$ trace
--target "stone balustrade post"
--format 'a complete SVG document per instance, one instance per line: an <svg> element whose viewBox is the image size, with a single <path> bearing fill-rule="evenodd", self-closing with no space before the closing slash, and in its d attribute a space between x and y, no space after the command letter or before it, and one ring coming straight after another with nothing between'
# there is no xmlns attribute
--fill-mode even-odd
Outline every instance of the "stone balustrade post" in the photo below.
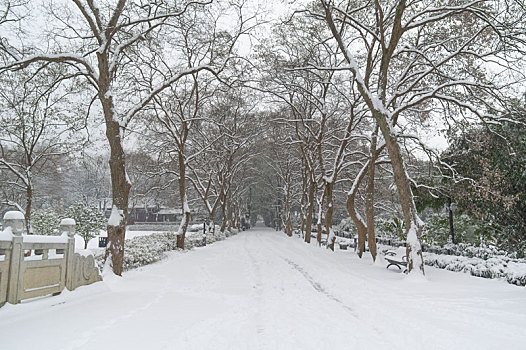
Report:
<svg viewBox="0 0 526 350"><path fill-rule="evenodd" d="M20 235L24 232L25 228L25 218L23 213L19 211L9 211L4 214L3 220L3 224L4 228L10 227L13 234L16 235Z"/></svg>
<svg viewBox="0 0 526 350"><path fill-rule="evenodd" d="M4 214L3 221L4 230L9 227L13 235L11 250L9 273L8 281L7 302L13 304L17 304L19 300L20 272L21 263L24 258L22 246L23 241L22 234L24 232L25 222L25 218L22 212L18 211L9 211Z"/></svg>
<svg viewBox="0 0 526 350"><path fill-rule="evenodd" d="M64 235L68 235L68 241L66 250L64 253L66 261L66 288L71 291L74 289L74 268L75 240L74 236L75 234L75 228L76 224L74 219L69 218L61 219L60 228L60 232Z"/></svg>

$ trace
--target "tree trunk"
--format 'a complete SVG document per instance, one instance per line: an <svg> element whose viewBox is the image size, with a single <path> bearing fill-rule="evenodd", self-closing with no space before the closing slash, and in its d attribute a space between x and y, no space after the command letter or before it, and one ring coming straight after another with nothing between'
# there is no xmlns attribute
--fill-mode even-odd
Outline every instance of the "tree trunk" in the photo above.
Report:
<svg viewBox="0 0 526 350"><path fill-rule="evenodd" d="M226 229L227 222L226 209L226 204L224 200L221 204L222 214L222 221L220 230L222 234L223 233L224 233ZM224 196L223 198L226 200Z"/></svg>
<svg viewBox="0 0 526 350"><path fill-rule="evenodd" d="M290 238L292 235L292 230L293 232L291 218L290 210L287 214L286 225L286 233Z"/></svg>
<svg viewBox="0 0 526 350"><path fill-rule="evenodd" d="M235 224L236 222L235 227L239 231L241 231L241 209L239 205L236 207Z"/></svg>
<svg viewBox="0 0 526 350"><path fill-rule="evenodd" d="M105 107L106 125L107 127L106 134L110 144L110 158L109 162L112 186L112 190L113 210L117 210L120 220L118 224L114 225L117 222L108 222L107 230L108 236L108 243L105 254L105 259L111 258L111 264L113 272L121 277L123 269L124 246L127 216L128 201L131 184L128 182L125 167L125 156L121 141L120 124L112 119L113 117L112 112L108 112ZM111 97L108 105L112 106Z"/></svg>
<svg viewBox="0 0 526 350"><path fill-rule="evenodd" d="M306 229L305 238L305 242L310 244L311 240L312 225L312 221L315 192L315 184L311 176L309 187L309 191L307 209Z"/></svg>
<svg viewBox="0 0 526 350"><path fill-rule="evenodd" d="M395 181L398 191L406 225L407 243L406 250L408 271L411 272L415 266L424 274L424 267L421 243L420 242L423 226L418 216L407 174L398 143L395 136L391 135L391 131L384 117L378 116L380 128L385 139L393 171Z"/></svg>
<svg viewBox="0 0 526 350"><path fill-rule="evenodd" d="M355 61L343 40L334 22L331 11L331 7L324 1L320 2L324 8L326 21L346 60L350 64L349 68L357 79L357 89L375 118L379 126L386 143L401 204L406 225L407 241L406 253L407 257L407 265L410 273L416 265L424 274L424 266L420 240L423 224L418 216L406 170L397 140L391 129L393 121L385 109L385 97L387 82L387 75L390 59L403 32L402 25L402 19L406 4L406 0L400 0L396 8L396 13L393 23L393 28L388 46L382 53L379 77L379 88L380 96L373 96L361 75Z"/></svg>
<svg viewBox="0 0 526 350"><path fill-rule="evenodd" d="M182 221L180 224L178 232L178 238L176 244L177 248L184 249L185 241L185 236L189 222L190 216L190 210L188 204L185 188L186 166L184 159L183 150L178 151L179 176L178 183L179 187L179 191L181 204L182 215Z"/></svg>
<svg viewBox="0 0 526 350"><path fill-rule="evenodd" d="M448 211L449 219L449 224L451 240L453 244L455 244L454 227L453 216L453 212L451 207L452 203L451 197L449 196L448 195L447 202Z"/></svg>
<svg viewBox="0 0 526 350"><path fill-rule="evenodd" d="M378 133L378 127L377 125L374 132L372 135L370 150L370 161L368 171L368 179L366 189L366 219L367 237L369 250L374 261L376 260L377 252L375 233L374 212L374 184L376 156L377 139Z"/></svg>
<svg viewBox="0 0 526 350"><path fill-rule="evenodd" d="M322 200L320 200L318 208L317 227L317 240L318 246L321 246L322 240L322 225L323 201L323 197Z"/></svg>
<svg viewBox="0 0 526 350"><path fill-rule="evenodd" d="M359 257L361 258L365 249L365 242L367 233L367 229L361 217L357 211L355 207L355 197L357 193L359 186L366 174L369 166L369 161L362 169L355 180L352 188L348 195L346 206L347 206L347 210L357 229L358 238L357 247L357 252Z"/></svg>
<svg viewBox="0 0 526 350"><path fill-rule="evenodd" d="M305 239L306 216L306 208L309 189L308 188L308 178L306 173L306 169L302 173L302 194L300 206L301 208L301 230L302 238Z"/></svg>
<svg viewBox="0 0 526 350"><path fill-rule="evenodd" d="M357 229L358 240L357 241L357 252L359 257L362 258L363 253L365 250L365 244L367 233L367 229L361 218L357 215L355 207L355 200L354 195L349 195L347 201L347 210Z"/></svg>
<svg viewBox="0 0 526 350"><path fill-rule="evenodd" d="M114 108L113 97L110 92L111 81L112 77L109 71L109 64L108 57L103 52L98 52L97 55L99 71L98 90L98 98L101 103L104 115L106 128L106 135L110 148L110 161L109 159L112 191L112 214L119 215L114 221L109 221L107 226L108 240L108 244L105 253L105 261L110 258L113 272L117 275L122 275L123 265L125 233L128 214L128 206L129 194L131 187L126 174L125 163L125 153L122 145L121 132L121 127L116 117Z"/></svg>
<svg viewBox="0 0 526 350"><path fill-rule="evenodd" d="M335 239L337 238L332 234L333 230L332 228L333 206L333 187L335 183L331 182L326 184L326 193L327 209L325 219L325 224L327 236L327 244L328 248L334 251Z"/></svg>
<svg viewBox="0 0 526 350"><path fill-rule="evenodd" d="M33 192L31 183L32 182L28 181L29 183L26 188L26 201L25 212L25 216L26 234L30 234L31 232L31 220L32 200L32 196Z"/></svg>
<svg viewBox="0 0 526 350"><path fill-rule="evenodd" d="M317 223L317 242L318 246L321 246L322 238L322 232L323 228L321 219L319 219Z"/></svg>

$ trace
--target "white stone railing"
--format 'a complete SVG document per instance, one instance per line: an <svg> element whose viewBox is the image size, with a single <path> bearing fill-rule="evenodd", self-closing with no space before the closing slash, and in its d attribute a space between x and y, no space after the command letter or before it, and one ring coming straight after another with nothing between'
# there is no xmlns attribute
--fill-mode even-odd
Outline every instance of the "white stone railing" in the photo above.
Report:
<svg viewBox="0 0 526 350"><path fill-rule="evenodd" d="M92 256L85 257L75 252L75 221L71 219L63 219L60 225L61 236L24 235L24 217L21 212L11 211L4 215L3 224L4 230L0 234L0 307L7 302L14 304L26 299L52 294L53 295L60 294L64 288L72 291L80 286L90 284L102 280L96 267Z"/></svg>

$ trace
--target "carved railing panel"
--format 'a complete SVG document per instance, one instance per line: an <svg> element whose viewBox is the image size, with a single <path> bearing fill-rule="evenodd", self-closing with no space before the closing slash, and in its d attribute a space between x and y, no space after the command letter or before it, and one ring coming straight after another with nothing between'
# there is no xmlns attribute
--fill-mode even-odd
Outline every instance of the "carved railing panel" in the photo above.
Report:
<svg viewBox="0 0 526 350"><path fill-rule="evenodd" d="M0 307L6 302L16 304L22 300L52 294L59 294L65 287L70 290L102 280L96 267L93 256L82 256L74 252L75 244L74 234L75 228L75 222L71 219L64 219L61 223L60 229L63 234L58 237L31 235L22 235L23 229L23 214L19 212L8 212L4 217L4 230L0 236Z"/></svg>
<svg viewBox="0 0 526 350"><path fill-rule="evenodd" d="M9 271L10 260L11 248L11 241L4 241L0 240L0 307L7 301L7 294Z"/></svg>

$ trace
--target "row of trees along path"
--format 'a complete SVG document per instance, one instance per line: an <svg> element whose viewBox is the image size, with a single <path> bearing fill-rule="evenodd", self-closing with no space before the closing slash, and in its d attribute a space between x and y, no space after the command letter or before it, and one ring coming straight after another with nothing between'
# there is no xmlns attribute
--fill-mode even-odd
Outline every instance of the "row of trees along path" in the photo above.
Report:
<svg viewBox="0 0 526 350"><path fill-rule="evenodd" d="M151 154L142 171L149 185L142 195L163 191L176 195L182 214L178 246L183 248L193 202L207 210L212 234L219 219L222 231L241 224L242 215L262 215L291 235L297 225L308 244L315 224L319 245L325 228L328 248L334 249L335 237L332 224L344 207L357 229L359 256L365 251L366 236L371 254L376 259L375 217L401 213L405 227L409 271L424 272L420 238L424 229L414 201L413 188L420 185L409 175L424 163L429 169L440 157L420 136L428 124L459 125L481 125L489 130L505 122L524 127L524 120L510 109L510 101L516 94L515 83L522 80L526 10L520 2L504 0L463 2L398 0L361 2L319 0L293 5L284 16L269 23L267 10L248 0L162 2L73 0L63 4L15 0L4 2L0 19L1 37L2 123L0 168L7 171L5 183L25 192L25 213L30 227L34 169L45 168L51 160L86 147L84 131L89 135L102 115L108 147L113 209L107 227L109 244L106 253L114 272L121 276L130 194L134 185L126 173L125 137ZM28 26L37 14L44 15L48 25L37 28ZM64 142L66 135L76 135L80 142ZM5 204L23 207L6 195ZM396 196L386 190L394 182Z"/></svg>

